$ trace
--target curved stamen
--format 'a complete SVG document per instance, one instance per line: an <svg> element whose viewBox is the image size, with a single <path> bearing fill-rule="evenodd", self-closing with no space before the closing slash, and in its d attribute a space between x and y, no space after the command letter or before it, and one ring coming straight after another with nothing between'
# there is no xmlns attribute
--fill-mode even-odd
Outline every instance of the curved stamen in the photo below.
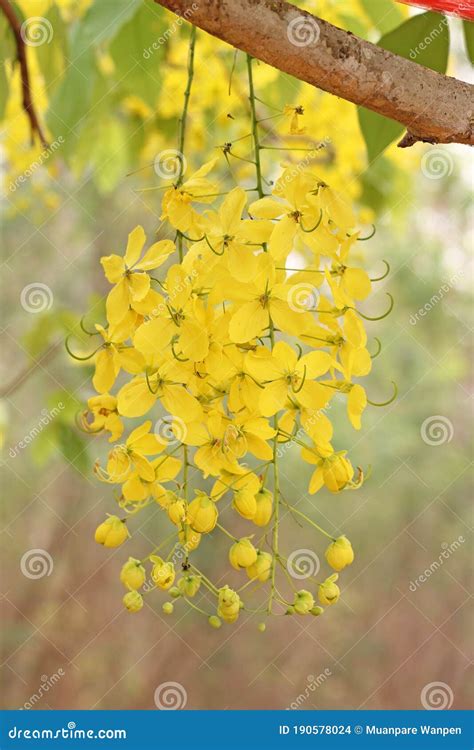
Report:
<svg viewBox="0 0 474 750"><path fill-rule="evenodd" d="M390 272L391 268L390 269L390 264L384 258L382 261L385 265L386 266L386 270L383 275L379 276L380 277L370 278L371 283L372 282L377 282L382 280L386 278Z"/></svg>
<svg viewBox="0 0 474 750"><path fill-rule="evenodd" d="M314 227L310 229L305 229L302 223L302 221L299 222L299 225L302 231L306 233L311 233L317 229L321 223L323 214L323 210L321 208L320 210L320 215L318 220Z"/></svg>
<svg viewBox="0 0 474 750"><path fill-rule="evenodd" d="M79 323L81 330L85 333L90 336L94 336L99 335L100 331L96 331L92 332L85 328L84 324L84 320L85 316L82 316Z"/></svg>
<svg viewBox="0 0 474 750"><path fill-rule="evenodd" d="M156 390L153 390L149 378L148 372L146 369L145 373L145 377L148 389L153 395L156 395L158 392L159 388L158 384Z"/></svg>
<svg viewBox="0 0 474 750"><path fill-rule="evenodd" d="M378 337L374 337L374 339L376 342L378 346L378 349L375 354L370 354L371 359L375 359L380 353L382 349L382 345L379 338Z"/></svg>
<svg viewBox="0 0 474 750"><path fill-rule="evenodd" d="M306 365L304 365L303 375L301 383L297 389L295 389L292 385L292 390L295 394L299 393L302 389L304 385L306 379L306 375L307 371Z"/></svg>
<svg viewBox="0 0 474 750"><path fill-rule="evenodd" d="M388 292L385 293L389 296L390 300L390 305L388 310L382 315L374 317L370 317L358 310L357 311L360 316L366 320L371 321L375 321L382 320L390 314L393 309L394 305L394 299L392 295ZM355 309L354 307L350 309Z"/></svg>
<svg viewBox="0 0 474 750"><path fill-rule="evenodd" d="M367 402L372 405L378 407L383 407L388 405L392 403L397 397L398 393L398 389L397 385L394 381L390 381L392 382L393 390L393 394L390 399L384 402L374 402L367 398Z"/></svg>
<svg viewBox="0 0 474 750"><path fill-rule="evenodd" d="M176 360L181 362L185 362L189 361L189 358L186 358L181 356L177 354L174 347L175 347L176 342L171 341L171 349L173 356Z"/></svg>
<svg viewBox="0 0 474 750"><path fill-rule="evenodd" d="M78 356L73 353L69 347L69 340L73 334L69 334L66 338L64 343L66 350L70 356L74 359L78 361L86 361L91 359L105 344L102 344L95 350L90 354L86 356Z"/></svg>
<svg viewBox="0 0 474 750"><path fill-rule="evenodd" d="M374 236L376 232L376 228L374 224L372 224L373 229L371 234L366 237L361 237L357 238L357 241L366 241L370 239Z"/></svg>
<svg viewBox="0 0 474 750"><path fill-rule="evenodd" d="M220 256L224 255L225 250L225 246L223 246L222 252L218 252L212 245L209 240L206 233L205 238L206 242L212 252L218 256Z"/></svg>

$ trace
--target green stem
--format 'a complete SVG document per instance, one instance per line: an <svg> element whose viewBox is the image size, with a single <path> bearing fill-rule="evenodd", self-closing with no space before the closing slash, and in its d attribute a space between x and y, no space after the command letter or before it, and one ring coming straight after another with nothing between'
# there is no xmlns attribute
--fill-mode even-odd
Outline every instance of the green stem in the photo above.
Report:
<svg viewBox="0 0 474 750"><path fill-rule="evenodd" d="M334 537L323 529L311 519L292 505L288 504L292 511L303 518L308 523L317 529L321 533L332 541L337 541Z"/></svg>
<svg viewBox="0 0 474 750"><path fill-rule="evenodd" d="M184 175L184 153L186 133L187 119L191 90L194 74L194 60L196 41L196 26L191 26L188 56L187 71L187 83L184 95L184 102L182 114L179 125L178 153L179 165L179 173L176 183L176 187L182 186ZM182 234L178 231L177 243L180 262L183 260L183 239Z"/></svg>
<svg viewBox="0 0 474 750"><path fill-rule="evenodd" d="M258 124L256 110L256 99L253 79L252 62L252 57L247 54L247 65L249 89L249 97L251 113L252 136L254 146L257 186L257 190L260 198L264 197L263 182L260 155L261 147L258 134Z"/></svg>

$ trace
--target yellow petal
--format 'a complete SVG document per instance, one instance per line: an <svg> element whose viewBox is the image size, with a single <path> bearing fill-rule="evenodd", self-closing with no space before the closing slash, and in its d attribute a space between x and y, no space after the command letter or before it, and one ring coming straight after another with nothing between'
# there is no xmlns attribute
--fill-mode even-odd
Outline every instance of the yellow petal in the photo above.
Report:
<svg viewBox="0 0 474 750"><path fill-rule="evenodd" d="M128 240L127 247L124 259L126 264L129 269L135 265L139 258L142 250L146 241L146 236L143 228L139 224L128 236Z"/></svg>
<svg viewBox="0 0 474 750"><path fill-rule="evenodd" d="M103 267L106 278L109 282L114 284L119 282L125 270L125 265L123 259L117 255L114 254L102 257L100 261Z"/></svg>

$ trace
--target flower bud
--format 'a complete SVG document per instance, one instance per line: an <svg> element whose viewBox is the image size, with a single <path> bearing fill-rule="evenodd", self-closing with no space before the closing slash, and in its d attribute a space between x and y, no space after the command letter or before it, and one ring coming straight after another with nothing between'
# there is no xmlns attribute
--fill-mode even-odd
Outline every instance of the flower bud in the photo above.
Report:
<svg viewBox="0 0 474 750"><path fill-rule="evenodd" d="M335 582L338 578L338 574L336 573L328 577L318 588L318 597L321 604L329 606L336 603L340 595L340 590Z"/></svg>
<svg viewBox="0 0 474 750"><path fill-rule="evenodd" d="M163 613L168 615L172 614L174 610L174 606L173 603L169 602L165 602L164 604L163 602L162 609Z"/></svg>
<svg viewBox="0 0 474 750"><path fill-rule="evenodd" d="M258 627L258 630L263 633L266 629L266 624L262 622L260 622L257 627Z"/></svg>
<svg viewBox="0 0 474 750"><path fill-rule="evenodd" d="M137 612L142 609L144 603L141 594L137 591L133 590L125 594L122 601L127 610L132 613Z"/></svg>
<svg viewBox="0 0 474 750"><path fill-rule="evenodd" d="M238 593L226 585L219 590L218 599L218 615L227 622L231 623L236 621L239 615L241 605L241 601Z"/></svg>
<svg viewBox="0 0 474 750"><path fill-rule="evenodd" d="M304 615L308 614L314 605L314 596L308 591L303 589L295 593L293 605L295 612L300 615Z"/></svg>
<svg viewBox="0 0 474 750"><path fill-rule="evenodd" d="M233 544L229 551L229 559L232 566L238 570L249 567L255 563L257 559L257 552L249 538L243 538Z"/></svg>
<svg viewBox="0 0 474 750"><path fill-rule="evenodd" d="M212 615L208 618L208 624L209 622L210 626L216 629L220 628L222 624L222 623L218 616Z"/></svg>
<svg viewBox="0 0 474 750"><path fill-rule="evenodd" d="M181 595L181 593L178 587L176 586L174 586L169 589L169 593L171 597L175 598L179 598Z"/></svg>
<svg viewBox="0 0 474 750"><path fill-rule="evenodd" d="M187 517L189 523L193 530L199 533L209 533L215 528L218 516L218 512L215 504L210 498L203 494L198 494L194 500L189 504Z"/></svg>
<svg viewBox="0 0 474 750"><path fill-rule="evenodd" d="M328 563L334 570L339 571L343 570L344 568L352 563L354 559L354 554L352 546L349 540L344 535L337 538L333 543L329 545L325 553L325 556Z"/></svg>
<svg viewBox="0 0 474 750"><path fill-rule="evenodd" d="M126 588L134 590L141 588L145 582L146 578L146 572L140 560L138 560L130 556L128 560L122 567L120 575L120 580Z"/></svg>
<svg viewBox="0 0 474 750"><path fill-rule="evenodd" d="M254 563L246 569L247 574L250 579L255 579L264 583L268 579L271 573L272 565L272 556L270 553L259 550L257 552L257 557Z"/></svg>
<svg viewBox="0 0 474 750"><path fill-rule="evenodd" d="M262 488L255 497L256 503L256 512L252 519L253 522L258 526L263 527L267 525L271 518L273 510L273 495L267 488Z"/></svg>
<svg viewBox="0 0 474 750"><path fill-rule="evenodd" d="M182 546L189 552L194 550L198 547L201 540L201 536L198 532L193 530L189 525L185 525L185 528L179 530L178 535L179 540Z"/></svg>
<svg viewBox="0 0 474 750"><path fill-rule="evenodd" d="M154 564L152 569L151 576L155 584L161 589L166 590L172 586L175 578L175 571L173 563L169 562L165 562L159 557L154 555L149 558Z"/></svg>
<svg viewBox="0 0 474 750"><path fill-rule="evenodd" d="M241 516L249 520L254 518L257 511L257 503L255 495L247 489L243 489L235 491L233 498L233 506Z"/></svg>
<svg viewBox="0 0 474 750"><path fill-rule="evenodd" d="M171 521L176 525L181 525L182 521L184 521L186 516L186 504L184 500L180 499L177 499L169 504L167 508L168 515Z"/></svg>
<svg viewBox="0 0 474 750"><path fill-rule="evenodd" d="M192 598L198 591L200 587L201 583L201 577L196 575L191 574L184 577L179 580L177 585L180 593L184 596Z"/></svg>
<svg viewBox="0 0 474 750"><path fill-rule="evenodd" d="M95 532L95 541L107 547L113 548L121 545L130 535L126 526L126 522L121 520L118 516L111 515L101 524L97 528Z"/></svg>
<svg viewBox="0 0 474 750"><path fill-rule="evenodd" d="M314 616L320 616L324 611L324 609L323 608L319 606L315 606L310 610L310 614Z"/></svg>

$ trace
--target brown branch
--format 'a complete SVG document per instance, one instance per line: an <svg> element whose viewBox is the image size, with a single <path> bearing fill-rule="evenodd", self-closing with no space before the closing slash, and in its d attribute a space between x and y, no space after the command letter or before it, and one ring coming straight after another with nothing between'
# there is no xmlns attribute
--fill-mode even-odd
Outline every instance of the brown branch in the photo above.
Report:
<svg viewBox="0 0 474 750"><path fill-rule="evenodd" d="M7 19L15 39L17 52L17 59L20 66L22 86L22 100L23 106L30 123L32 142L36 132L43 147L48 149L48 143L42 129L32 101L30 81L25 44L22 34L22 28L19 20L13 8L8 0L0 0L0 7Z"/></svg>
<svg viewBox="0 0 474 750"><path fill-rule="evenodd" d="M159 4L213 35L275 67L315 86L401 123L407 128L408 134L399 145L406 146L418 142L474 144L474 86L441 74L383 49L306 12L283 0L154 0Z"/></svg>

